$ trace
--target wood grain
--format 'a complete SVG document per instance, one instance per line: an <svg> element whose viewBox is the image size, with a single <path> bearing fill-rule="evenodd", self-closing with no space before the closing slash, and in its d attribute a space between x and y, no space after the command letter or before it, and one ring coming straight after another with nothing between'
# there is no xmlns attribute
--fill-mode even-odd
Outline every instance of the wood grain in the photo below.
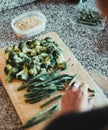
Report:
<svg viewBox="0 0 108 130"><path fill-rule="evenodd" d="M25 103L24 98L24 94L25 90L21 91L17 91L17 89L22 83L22 82L18 80L14 80L10 83L7 83L5 80L6 76L4 72L5 61L4 54L5 48L1 48L0 51L0 77L9 96L9 97L11 100L19 117L22 122L22 124L26 122L26 121L37 113L41 111L41 109L39 107L42 103L49 99L50 98L48 98L44 100L39 102L32 105L27 103ZM60 45L63 49L63 53L64 57L66 60L68 64L68 69L62 72L62 73L73 74L71 75L78 74L79 74L79 76L77 80L80 82L85 82L88 86L89 87L93 89L97 92L97 95L93 98L94 102L94 107L102 107L107 105L108 103L108 101L106 97L103 93L103 91L99 88L86 71L81 65L79 62L72 53L69 49L63 42L55 32L50 32L48 33L38 37L41 38L46 38L44 37L49 36L51 37L60 44ZM27 129L29 130L41 130L52 120L50 119L41 123L30 128ZM60 99L57 101L60 105L61 104L61 100ZM55 116L54 119L58 113L59 115L59 111Z"/></svg>

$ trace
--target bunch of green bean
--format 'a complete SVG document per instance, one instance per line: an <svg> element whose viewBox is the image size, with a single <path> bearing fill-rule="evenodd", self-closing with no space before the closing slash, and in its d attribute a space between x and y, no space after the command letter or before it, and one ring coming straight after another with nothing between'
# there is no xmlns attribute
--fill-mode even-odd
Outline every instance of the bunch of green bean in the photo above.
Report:
<svg viewBox="0 0 108 130"><path fill-rule="evenodd" d="M40 101L48 97L49 97L54 94L58 91L63 90L65 90L64 82L65 83L73 79L74 77L74 76L67 74L61 74L59 73L63 70L60 69L58 70L57 70L48 74L40 74L32 78L25 83L20 87L18 89L19 91L25 88L27 88L27 90L25 94L24 93L25 98L25 102L28 102L32 104Z"/></svg>
<svg viewBox="0 0 108 130"><path fill-rule="evenodd" d="M77 23L78 23L91 26L98 26L102 23L102 19L103 19L98 12L92 11L89 9L88 11L84 9L81 11L80 11L78 16L77 17Z"/></svg>
<svg viewBox="0 0 108 130"><path fill-rule="evenodd" d="M59 110L59 105L57 104L55 104L51 106L43 111L42 111L34 116L26 122L23 126L23 128L27 128L42 122L43 121L53 116L55 113L56 112Z"/></svg>

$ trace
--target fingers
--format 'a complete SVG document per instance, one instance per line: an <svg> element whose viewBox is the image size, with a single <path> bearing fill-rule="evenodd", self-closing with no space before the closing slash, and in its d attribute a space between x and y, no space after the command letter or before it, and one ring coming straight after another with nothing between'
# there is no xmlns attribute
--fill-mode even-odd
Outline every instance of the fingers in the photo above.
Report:
<svg viewBox="0 0 108 130"><path fill-rule="evenodd" d="M88 86L83 83L79 86L79 90L77 90L81 93L83 93L81 94L87 97L88 95Z"/></svg>
<svg viewBox="0 0 108 130"><path fill-rule="evenodd" d="M83 83L79 85L79 83L75 83L74 85L70 87L71 86L67 86L66 89L66 93L64 94L73 94L77 96L79 95L79 97L83 97L82 96L86 98L87 100L88 98L88 89L87 85L86 85Z"/></svg>
<svg viewBox="0 0 108 130"><path fill-rule="evenodd" d="M76 82L71 86L67 86L66 89L67 91L70 90L74 91L78 89L79 87L79 83L77 82L76 84Z"/></svg>
<svg viewBox="0 0 108 130"><path fill-rule="evenodd" d="M66 89L67 91L71 91L69 90L74 91L80 90L78 91L84 92L82 91L86 92L88 88L87 85L83 84L85 83L80 84L77 82L78 83L74 83L73 86L67 86Z"/></svg>
<svg viewBox="0 0 108 130"><path fill-rule="evenodd" d="M79 87L79 90L82 91L87 91L88 88L87 85L86 86L83 82Z"/></svg>
<svg viewBox="0 0 108 130"><path fill-rule="evenodd" d="M62 98L62 111L63 113L71 111L81 111L79 112L89 110L91 109L93 105L90 103L88 103L88 89L87 84L86 86L83 82L82 84L73 84L73 86L68 86L66 87L66 91Z"/></svg>

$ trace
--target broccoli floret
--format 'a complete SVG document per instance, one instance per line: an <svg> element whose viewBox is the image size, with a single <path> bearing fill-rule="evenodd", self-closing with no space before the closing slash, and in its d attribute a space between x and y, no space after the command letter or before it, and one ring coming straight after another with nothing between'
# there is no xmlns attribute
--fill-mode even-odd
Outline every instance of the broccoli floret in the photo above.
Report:
<svg viewBox="0 0 108 130"><path fill-rule="evenodd" d="M49 55L46 53L42 53L38 55L38 58L40 61L41 62Z"/></svg>
<svg viewBox="0 0 108 130"><path fill-rule="evenodd" d="M48 43L43 39L41 39L41 44L39 45L44 46L46 46L50 43Z"/></svg>
<svg viewBox="0 0 108 130"><path fill-rule="evenodd" d="M12 73L11 73L14 77L19 70L18 67L13 67L12 69Z"/></svg>
<svg viewBox="0 0 108 130"><path fill-rule="evenodd" d="M51 62L49 66L52 68L54 68L56 65L56 61L53 55L51 54L49 55L51 60L50 62Z"/></svg>
<svg viewBox="0 0 108 130"><path fill-rule="evenodd" d="M12 66L11 64L7 64L4 69L4 71L7 75L9 72L10 70L11 72Z"/></svg>
<svg viewBox="0 0 108 130"><path fill-rule="evenodd" d="M33 49L28 48L27 44L25 43L27 42L23 42L19 44L19 47L23 53L30 55L28 56L32 56L36 55L36 51Z"/></svg>
<svg viewBox="0 0 108 130"><path fill-rule="evenodd" d="M36 50L35 48L37 54L40 54L41 53L40 48L41 50L42 46L36 46Z"/></svg>
<svg viewBox="0 0 108 130"><path fill-rule="evenodd" d="M34 45L35 44L37 46L39 46L41 42L41 40L37 39L35 39L32 41Z"/></svg>
<svg viewBox="0 0 108 130"><path fill-rule="evenodd" d="M5 51L5 58L8 59L9 55L12 51L12 47L10 46L6 48Z"/></svg>
<svg viewBox="0 0 108 130"><path fill-rule="evenodd" d="M32 63L35 64L39 64L40 62L40 60L38 56L36 56L32 58Z"/></svg>
<svg viewBox="0 0 108 130"><path fill-rule="evenodd" d="M18 54L20 53L16 52L11 52L9 55L8 61L12 64L15 65L19 66L18 65L18 64L23 62L24 60L24 58L21 58Z"/></svg>
<svg viewBox="0 0 108 130"><path fill-rule="evenodd" d="M16 55L16 52L13 52L13 51L9 53L9 55L8 59L12 61L14 60L14 56Z"/></svg>
<svg viewBox="0 0 108 130"><path fill-rule="evenodd" d="M32 49L36 47L36 46L40 46L40 42L42 42L38 39L34 39L32 40L28 40L26 43L28 47L28 48Z"/></svg>
<svg viewBox="0 0 108 130"><path fill-rule="evenodd" d="M62 69L66 69L67 68L67 64L62 54L61 54L57 57L56 61L57 63L57 67L58 67Z"/></svg>
<svg viewBox="0 0 108 130"><path fill-rule="evenodd" d="M6 79L6 81L10 82L15 76L18 71L18 68L17 67L13 67L8 65L8 66L5 67L5 73L7 74Z"/></svg>
<svg viewBox="0 0 108 130"><path fill-rule="evenodd" d="M12 51L12 47L10 46L5 49L5 53L10 52Z"/></svg>
<svg viewBox="0 0 108 130"><path fill-rule="evenodd" d="M56 65L58 66L56 67L63 69L63 70L67 69L67 64L68 63L64 62Z"/></svg>
<svg viewBox="0 0 108 130"><path fill-rule="evenodd" d="M47 47L41 47L40 50L40 52L46 52L47 51Z"/></svg>
<svg viewBox="0 0 108 130"><path fill-rule="evenodd" d="M34 76L38 73L36 67L37 66L32 66L29 70L30 75Z"/></svg>
<svg viewBox="0 0 108 130"><path fill-rule="evenodd" d="M16 78L23 80L27 80L28 78L28 74L25 73L23 69L21 72L20 70L20 72L16 74Z"/></svg>
<svg viewBox="0 0 108 130"><path fill-rule="evenodd" d="M7 59L6 62L6 64L11 64L12 63L10 59Z"/></svg>
<svg viewBox="0 0 108 130"><path fill-rule="evenodd" d="M19 45L13 45L13 51L16 52L20 52L21 51L18 46Z"/></svg>
<svg viewBox="0 0 108 130"><path fill-rule="evenodd" d="M13 78L12 75L8 74L6 77L6 81L9 82L11 82Z"/></svg>
<svg viewBox="0 0 108 130"><path fill-rule="evenodd" d="M43 61L42 63L48 65L50 64L51 60L50 55L48 55Z"/></svg>
<svg viewBox="0 0 108 130"><path fill-rule="evenodd" d="M61 55L62 51L62 49L58 47L53 53L53 54L55 57L59 57Z"/></svg>
<svg viewBox="0 0 108 130"><path fill-rule="evenodd" d="M53 44L49 44L47 50L48 48L49 53L52 53L57 50L57 47Z"/></svg>
<svg viewBox="0 0 108 130"><path fill-rule="evenodd" d="M15 52L17 53L13 52L9 54L9 57L10 61L14 62L17 66L19 63L23 63L25 61L29 62L30 63L31 63L31 59L25 54L21 52Z"/></svg>
<svg viewBox="0 0 108 130"><path fill-rule="evenodd" d="M14 74L18 72L18 68L16 67L14 67L9 64L7 64L4 69L4 70L6 74L11 73L9 74Z"/></svg>
<svg viewBox="0 0 108 130"><path fill-rule="evenodd" d="M16 74L16 78L24 80L26 80L30 77L29 76L28 70L29 71L27 66L24 65L21 71Z"/></svg>
<svg viewBox="0 0 108 130"><path fill-rule="evenodd" d="M24 60L24 58L22 58L16 53L15 55L14 53L13 59L14 63L19 64L17 63L22 63Z"/></svg>
<svg viewBox="0 0 108 130"><path fill-rule="evenodd" d="M44 69L44 67L48 70L55 67L56 63L54 58L52 54L50 54L45 58L44 59L42 62L41 67L43 67Z"/></svg>
<svg viewBox="0 0 108 130"><path fill-rule="evenodd" d="M59 47L59 44L55 41L53 41L53 44L57 47Z"/></svg>
<svg viewBox="0 0 108 130"><path fill-rule="evenodd" d="M60 54L56 59L57 64L63 63L65 60L62 54Z"/></svg>
<svg viewBox="0 0 108 130"><path fill-rule="evenodd" d="M40 71L40 73L46 74L44 73L48 72L46 70L46 68L41 68Z"/></svg>
<svg viewBox="0 0 108 130"><path fill-rule="evenodd" d="M19 55L18 56L22 59L24 60L22 61L25 61L29 63L30 65L31 61L31 58L29 57L25 54L21 52L17 54Z"/></svg>
<svg viewBox="0 0 108 130"><path fill-rule="evenodd" d="M54 41L51 37L47 37L43 39L47 42L53 42Z"/></svg>
<svg viewBox="0 0 108 130"><path fill-rule="evenodd" d="M54 60L52 60L50 66L52 68L54 68L56 65L56 61Z"/></svg>

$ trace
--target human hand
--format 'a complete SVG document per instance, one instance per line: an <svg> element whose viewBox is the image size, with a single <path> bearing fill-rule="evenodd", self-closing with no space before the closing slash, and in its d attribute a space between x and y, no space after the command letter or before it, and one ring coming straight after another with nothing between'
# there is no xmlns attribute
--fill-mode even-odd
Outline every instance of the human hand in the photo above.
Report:
<svg viewBox="0 0 108 130"><path fill-rule="evenodd" d="M62 115L63 113L72 112L78 112L85 111L89 109L88 96L88 90L87 86L86 86L82 83L78 88L74 87L75 86L71 87L67 86L66 89L66 91L62 98Z"/></svg>

